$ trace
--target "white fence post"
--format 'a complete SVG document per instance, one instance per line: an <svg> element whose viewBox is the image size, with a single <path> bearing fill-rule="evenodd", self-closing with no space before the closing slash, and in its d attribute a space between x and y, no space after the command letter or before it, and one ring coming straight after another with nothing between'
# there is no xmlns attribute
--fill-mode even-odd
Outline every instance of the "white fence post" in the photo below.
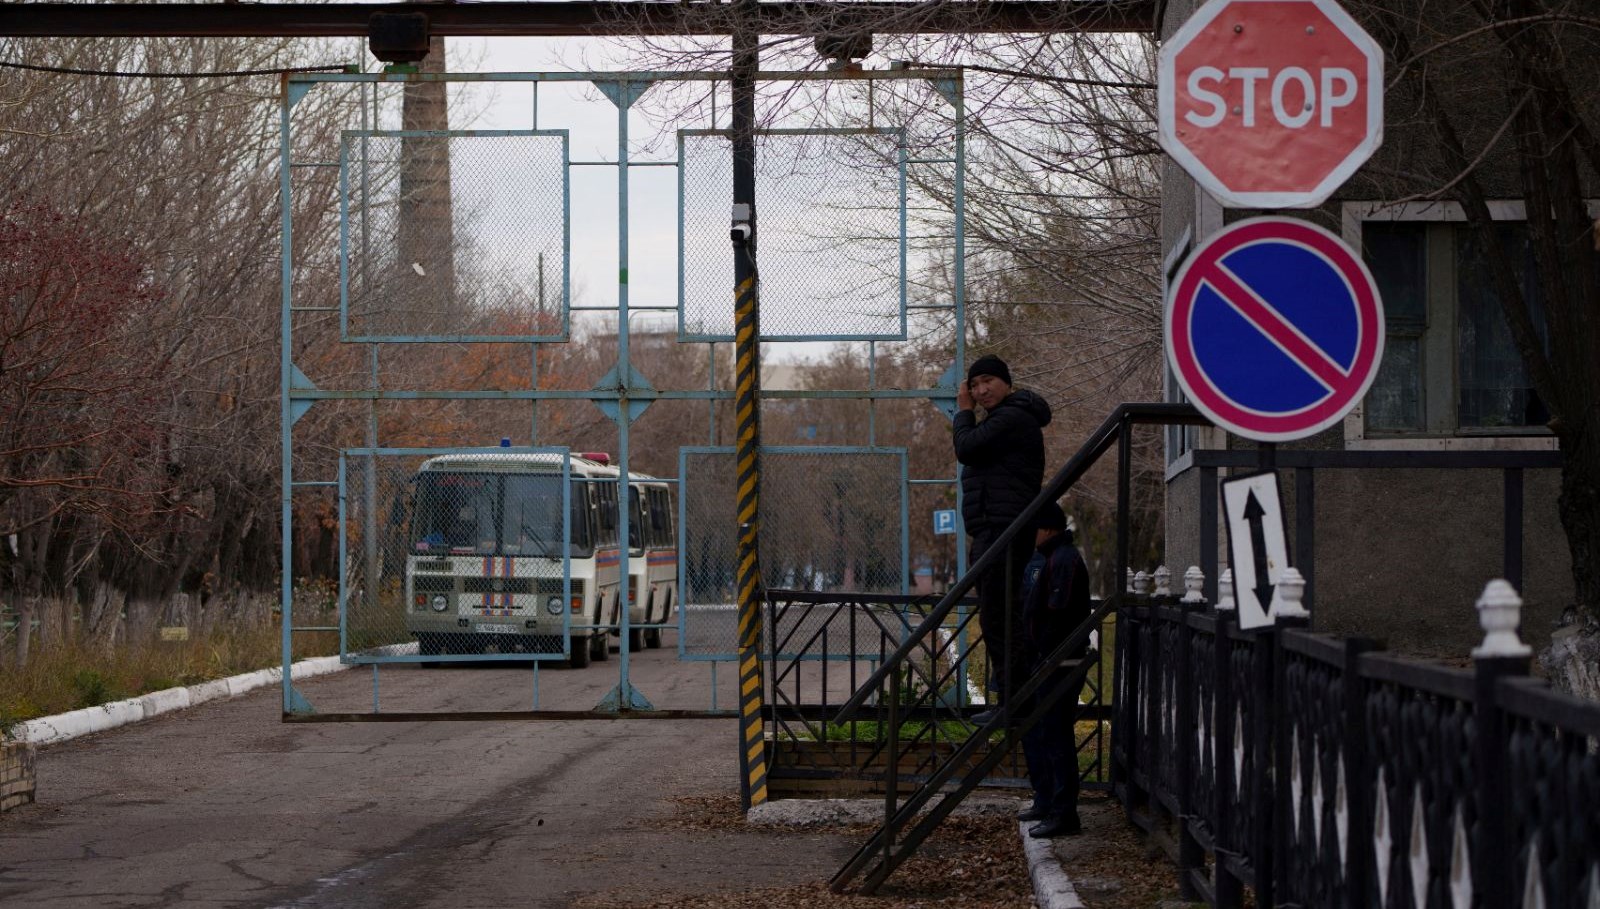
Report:
<svg viewBox="0 0 1600 909"><path fill-rule="evenodd" d="M1305 581L1298 569L1287 565L1282 572L1275 590L1269 613L1275 618L1310 619L1310 613L1302 606L1305 587Z"/></svg>
<svg viewBox="0 0 1600 909"><path fill-rule="evenodd" d="M1532 649L1520 640L1518 633L1522 600L1507 580L1497 579L1489 582L1476 604L1480 626L1486 633L1481 644L1472 650L1471 655L1475 658L1498 657L1526 657L1531 655Z"/></svg>

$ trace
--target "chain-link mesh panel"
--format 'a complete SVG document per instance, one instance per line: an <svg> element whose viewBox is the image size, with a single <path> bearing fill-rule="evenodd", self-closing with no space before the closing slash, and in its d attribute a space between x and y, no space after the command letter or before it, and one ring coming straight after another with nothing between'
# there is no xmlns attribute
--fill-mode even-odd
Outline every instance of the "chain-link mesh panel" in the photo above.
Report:
<svg viewBox="0 0 1600 909"><path fill-rule="evenodd" d="M900 452L814 451L789 448L762 452L761 554L764 582L768 588L885 593L901 593L905 575L902 526L904 458ZM691 659L734 659L737 651L736 527L734 485L735 457L729 448L683 452L683 613L682 654Z"/></svg>
<svg viewBox="0 0 1600 909"><path fill-rule="evenodd" d="M523 454L469 453L437 456L352 453L345 458L341 537L344 582L341 593L344 656L367 661L447 657L563 658L574 594L565 579L567 540L573 536L571 515L576 515L581 545L584 510L573 510L563 480L563 455L551 453Z"/></svg>
<svg viewBox="0 0 1600 909"><path fill-rule="evenodd" d="M756 184L763 339L890 338L904 336L901 154L896 131L856 131L840 134L763 134L758 142ZM690 338L731 338L733 334L733 264L728 241L732 195L731 141L726 133L681 132L680 333Z"/></svg>
<svg viewBox="0 0 1600 909"><path fill-rule="evenodd" d="M566 138L564 133L507 132L410 135L353 131L344 140L344 278L348 301L346 334L353 340L398 340L410 338L555 340L565 337L568 255Z"/></svg>

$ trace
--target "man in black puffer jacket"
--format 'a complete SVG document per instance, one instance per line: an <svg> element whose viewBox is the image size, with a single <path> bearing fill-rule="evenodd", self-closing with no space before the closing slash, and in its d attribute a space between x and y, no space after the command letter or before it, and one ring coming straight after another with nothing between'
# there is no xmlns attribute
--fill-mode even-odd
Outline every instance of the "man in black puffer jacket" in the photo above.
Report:
<svg viewBox="0 0 1600 909"><path fill-rule="evenodd" d="M964 524L970 539L969 564L974 563L1038 494L1042 484L1045 461L1042 428L1050 422L1051 410L1045 399L1030 391L1013 389L1009 369L1002 359L991 355L975 360L957 391L958 412L953 423L954 450L961 469ZM989 657L991 686L999 692L999 704L1007 703L1010 691L1023 681L1027 665L1021 654L1025 636L1021 618L1020 589L1024 569L1033 551L1034 533L1029 527L1012 538L1007 557L978 579L979 619ZM981 424L972 411L975 403L987 412Z"/></svg>

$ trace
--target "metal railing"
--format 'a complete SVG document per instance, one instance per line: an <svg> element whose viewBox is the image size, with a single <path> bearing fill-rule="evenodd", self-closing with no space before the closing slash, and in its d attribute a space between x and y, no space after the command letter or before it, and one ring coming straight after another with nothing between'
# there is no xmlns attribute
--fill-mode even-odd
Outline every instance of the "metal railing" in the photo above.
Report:
<svg viewBox="0 0 1600 909"><path fill-rule="evenodd" d="M899 695L891 690L860 709L849 723L832 722L842 699L860 689L865 667L879 665L934 605L934 597L768 590L763 653L769 664L767 721L773 738L768 783L774 795L876 793L923 784L947 757L981 729L971 718L985 706L974 694L970 656L984 644L974 621L976 600L962 600L949 622L905 660L898 676ZM1109 789L1109 741L1104 723L1110 715L1101 698L1109 672L1098 662L1089 667L1079 719L1093 721L1092 729L1076 737L1085 788ZM1027 785L1026 769L1019 753L1012 749L983 781L990 787L1022 788Z"/></svg>
<svg viewBox="0 0 1600 909"><path fill-rule="evenodd" d="M1110 786L1131 820L1176 861L1184 895L1224 907L1243 906L1249 888L1257 904L1371 906L1512 905L1516 893L1547 905L1600 905L1600 707L1553 692L1527 676L1527 656L1481 656L1470 671L1430 665L1381 653L1374 641L1314 635L1299 618L1262 631L1241 631L1229 612L1208 607L1217 596L1217 469L1286 467L1295 470L1295 561L1310 582L1314 568L1317 469L1467 468L1500 470L1504 477L1504 571L1514 584L1521 581L1523 471L1556 465L1555 452L1420 452L1280 451L1270 443L1255 450L1194 451L1198 482L1203 597L1197 603L1129 591L1112 594L1051 660L1062 657L1107 617L1116 619L1111 695ZM834 716L836 726L870 715L881 723L887 762L884 823L831 880L836 892L866 871L861 892L872 893L1043 714L996 718L932 760L912 764L914 789L900 800L900 753L926 731L902 694L908 679L935 686L943 676L922 677L914 666L983 574L994 569L1045 502L1059 497L1113 447L1117 447L1117 578L1129 576L1131 433L1136 425L1205 425L1187 404L1124 404L1116 410L939 602L903 615L904 634ZM1089 668L1080 662L1065 685L1044 686L1042 676L1026 680L1014 702L1036 693L1048 702Z"/></svg>
<svg viewBox="0 0 1600 909"><path fill-rule="evenodd" d="M832 721L841 726L861 718L869 705L883 705L888 774L884 823L829 882L836 893L865 871L860 891L870 895L1015 748L1015 743L1100 664L1097 659L1068 659L1087 646L1090 635L1120 603L1120 593L1105 599L1073 634L1039 664L1045 668L1020 683L991 718L945 752L930 747L928 766L917 766L915 789L901 803L898 776L906 723L919 721L899 715L904 680L918 672L912 668L920 656L937 651L938 634L949 625L952 615L985 573L999 568L1017 534L1031 533L1037 512L1047 503L1055 501L1115 447L1118 453L1117 578L1125 575L1129 561L1129 526L1133 429L1141 425L1208 425L1195 408L1184 404L1125 404L1118 406L946 594L927 610L844 703ZM935 736L924 724L911 733L911 742ZM1014 600L1015 578L1007 571L1008 601Z"/></svg>
<svg viewBox="0 0 1600 909"><path fill-rule="evenodd" d="M921 622L838 711L837 722L849 721L924 640L944 623L959 601L973 591L979 578L998 565L1018 533L1031 532L1038 511L1047 503L1056 501L1114 446L1118 447L1117 577L1121 577L1129 565L1127 517L1131 476L1131 432L1135 425L1211 425L1191 404L1127 403L1118 406L1046 485L1036 497L928 612Z"/></svg>
<svg viewBox="0 0 1600 909"><path fill-rule="evenodd" d="M1529 675L1528 649L1512 638L1475 649L1471 668L1459 668L1391 655L1372 640L1310 633L1301 620L1281 619L1276 627L1241 631L1231 610L1161 598L1131 597L1119 610L1117 648L1119 699L1113 750L1114 792L1133 821L1176 862L1184 896L1218 907L1245 906L1245 889L1253 890L1255 905L1382 907L1593 905L1600 890L1600 706L1553 691ZM1496 581L1479 604L1511 611L1484 629L1516 627L1520 601Z"/></svg>

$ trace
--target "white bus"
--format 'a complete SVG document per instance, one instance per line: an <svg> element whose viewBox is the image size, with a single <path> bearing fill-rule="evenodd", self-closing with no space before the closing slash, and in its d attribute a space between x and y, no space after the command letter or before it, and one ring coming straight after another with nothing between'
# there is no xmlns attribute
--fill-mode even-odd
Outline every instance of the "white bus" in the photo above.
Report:
<svg viewBox="0 0 1600 909"><path fill-rule="evenodd" d="M421 655L485 653L491 646L498 652L560 653L564 613L569 613L572 627L571 664L578 668L609 657L609 635L619 616L618 471L594 458L570 457L570 601L563 602L561 456L554 454L476 453L435 457L424 462L415 479L405 577L406 628L417 638Z"/></svg>
<svg viewBox="0 0 1600 909"><path fill-rule="evenodd" d="M416 478L406 576L407 630L418 639L420 653L540 652L559 652L562 625L560 455L491 453L440 456L424 462ZM570 457L572 594L568 604L574 639L571 656L574 667L609 658L609 636L621 634L617 482L619 473L602 453ZM640 626L671 624L678 609L676 527L671 482L635 473L630 479L630 650L661 647L661 629Z"/></svg>

